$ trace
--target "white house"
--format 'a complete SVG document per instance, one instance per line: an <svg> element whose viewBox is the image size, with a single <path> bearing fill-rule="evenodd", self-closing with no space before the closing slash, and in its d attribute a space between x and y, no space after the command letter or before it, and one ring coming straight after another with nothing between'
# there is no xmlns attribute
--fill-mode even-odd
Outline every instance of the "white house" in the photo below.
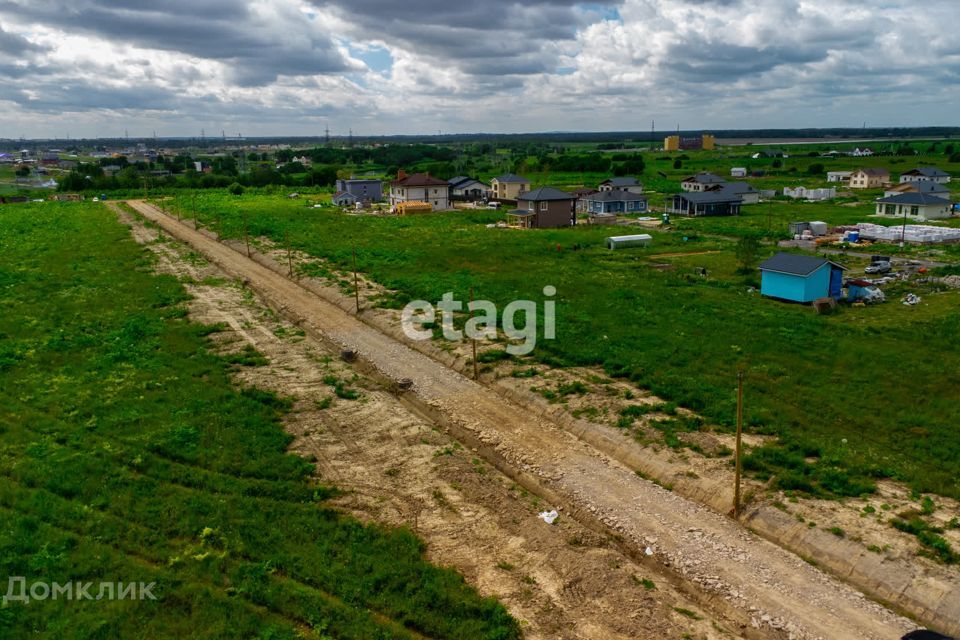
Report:
<svg viewBox="0 0 960 640"><path fill-rule="evenodd" d="M599 184L598 189L600 192L617 190L624 191L635 194L643 194L643 185L638 182L633 176L624 176L622 177L616 177L605 180Z"/></svg>
<svg viewBox="0 0 960 640"><path fill-rule="evenodd" d="M725 183L725 179L711 173L702 172L692 176L688 176L681 181L681 189L685 192L702 192L707 190L711 187Z"/></svg>
<svg viewBox="0 0 960 640"><path fill-rule="evenodd" d="M940 219L950 217L953 206L949 200L936 196L920 193L903 193L898 195L877 200L876 214L882 216L903 217L910 220L922 221Z"/></svg>
<svg viewBox="0 0 960 640"><path fill-rule="evenodd" d="M450 187L448 182L430 176L424 173L419 173L407 175L403 170L399 170L397 179L390 183L390 203L391 207L404 202L423 202L429 204L434 211L450 209L449 197Z"/></svg>
<svg viewBox="0 0 960 640"><path fill-rule="evenodd" d="M730 172L730 176L736 178L742 178L747 176L747 169L744 167L733 167Z"/></svg>
<svg viewBox="0 0 960 640"><path fill-rule="evenodd" d="M946 184L950 182L951 175L935 167L922 167L902 173L899 180L900 183L915 182L932 182L940 184Z"/></svg>
<svg viewBox="0 0 960 640"><path fill-rule="evenodd" d="M848 182L853 172L851 171L828 171L827 174L827 182Z"/></svg>

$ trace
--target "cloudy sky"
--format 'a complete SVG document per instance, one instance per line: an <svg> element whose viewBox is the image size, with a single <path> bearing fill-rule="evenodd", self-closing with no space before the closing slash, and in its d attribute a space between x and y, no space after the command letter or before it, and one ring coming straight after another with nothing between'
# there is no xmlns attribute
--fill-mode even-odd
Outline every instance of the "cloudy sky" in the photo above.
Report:
<svg viewBox="0 0 960 640"><path fill-rule="evenodd" d="M659 129L782 127L960 125L960 40L954 32L960 13L957 0L863 2L859 0L627 0L611 2L471 0L0 0L0 137L130 136L219 134L238 135L320 135L328 124L333 134L362 134L584 130L648 130L653 119Z"/></svg>

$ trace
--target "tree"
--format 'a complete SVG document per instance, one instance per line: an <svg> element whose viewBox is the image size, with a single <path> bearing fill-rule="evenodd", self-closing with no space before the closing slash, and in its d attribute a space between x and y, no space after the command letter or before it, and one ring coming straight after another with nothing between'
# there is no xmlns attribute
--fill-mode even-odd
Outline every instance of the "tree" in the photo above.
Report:
<svg viewBox="0 0 960 640"><path fill-rule="evenodd" d="M738 264L737 274L748 275L753 274L759 256L760 246L759 240L754 235L747 235L740 238L737 244L735 253Z"/></svg>
<svg viewBox="0 0 960 640"><path fill-rule="evenodd" d="M806 172L811 175L819 175L824 173L825 168L823 164L819 163L810 164Z"/></svg>
<svg viewBox="0 0 960 640"><path fill-rule="evenodd" d="M232 194L238 196L242 195L244 191L244 187L238 183L234 182L228 186L228 191Z"/></svg>
<svg viewBox="0 0 960 640"><path fill-rule="evenodd" d="M783 164L782 160L778 158L773 160L772 165L773 168L776 169L782 168Z"/></svg>
<svg viewBox="0 0 960 640"><path fill-rule="evenodd" d="M682 161L680 159L676 159L673 164L673 168L676 169L681 169L683 165Z"/></svg>

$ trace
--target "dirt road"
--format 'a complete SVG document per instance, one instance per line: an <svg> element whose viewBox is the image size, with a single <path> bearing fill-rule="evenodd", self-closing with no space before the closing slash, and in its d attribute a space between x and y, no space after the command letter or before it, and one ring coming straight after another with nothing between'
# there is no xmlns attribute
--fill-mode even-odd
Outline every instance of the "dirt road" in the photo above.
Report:
<svg viewBox="0 0 960 640"><path fill-rule="evenodd" d="M376 330L278 274L143 203L134 201L133 208L222 267L228 274L247 279L252 287L308 330L320 334L333 343L355 351L382 380L411 379L414 386L406 401L449 429L460 440L519 481L528 482L562 509L561 519L571 513L584 522L598 521L620 536L626 545L679 577L706 608L769 635L796 638L897 638L915 625L866 599L859 593L771 543L754 536L735 523L637 476L632 470L604 456L560 428Z"/></svg>

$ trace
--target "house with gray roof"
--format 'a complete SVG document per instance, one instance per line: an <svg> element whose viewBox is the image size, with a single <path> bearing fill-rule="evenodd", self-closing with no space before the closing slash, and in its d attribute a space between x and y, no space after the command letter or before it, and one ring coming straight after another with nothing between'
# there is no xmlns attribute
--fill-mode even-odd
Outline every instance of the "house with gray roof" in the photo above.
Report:
<svg viewBox="0 0 960 640"><path fill-rule="evenodd" d="M647 211L647 197L623 190L606 190L588 195L584 198L586 205L585 210L591 217L600 216L616 216L617 214L642 213Z"/></svg>
<svg viewBox="0 0 960 640"><path fill-rule="evenodd" d="M489 186L476 179L466 176L458 176L449 180L450 186L450 193L451 199L458 200L473 201L482 200L487 198L491 190Z"/></svg>
<svg viewBox="0 0 960 640"><path fill-rule="evenodd" d="M338 179L335 186L338 193L348 193L355 197L355 201L378 202L383 199L382 184L381 180L377 179L360 179L352 178L350 179Z"/></svg>
<svg viewBox="0 0 960 640"><path fill-rule="evenodd" d="M887 189L884 193L884 197L891 197L903 193L923 193L949 199L950 195L950 189L943 184L931 181L911 181L900 183Z"/></svg>
<svg viewBox="0 0 960 640"><path fill-rule="evenodd" d="M524 228L552 228L576 225L575 197L570 193L551 187L541 187L534 190L522 193L517 200L517 209L507 212L509 220L517 226Z"/></svg>
<svg viewBox="0 0 960 640"><path fill-rule="evenodd" d="M716 175L708 172L703 172L684 178L681 182L681 189L686 192L700 192L705 191L710 187L721 184L726 182L725 178Z"/></svg>
<svg viewBox="0 0 960 640"><path fill-rule="evenodd" d="M639 183L635 177L629 176L623 176L619 177L615 177L605 180L599 184L598 191L607 191L618 190L627 191L632 193L639 194L643 192L643 185Z"/></svg>
<svg viewBox="0 0 960 640"><path fill-rule="evenodd" d="M525 192L530 191L531 185L530 180L514 174L505 174L491 179L492 198L499 200L517 200L520 195Z"/></svg>
<svg viewBox="0 0 960 640"><path fill-rule="evenodd" d="M736 195L740 196L743 204L755 204L760 202L760 192L747 182L724 182L717 184L709 185L703 192L718 192L730 195Z"/></svg>
<svg viewBox="0 0 960 640"><path fill-rule="evenodd" d="M908 193L878 199L876 206L876 215L883 216L902 217L908 220L921 221L941 219L951 217L953 206L951 201L945 198L925 193Z"/></svg>
<svg viewBox="0 0 960 640"><path fill-rule="evenodd" d="M920 167L900 174L899 183L914 182L934 182L940 184L946 184L950 182L951 178L950 174L936 167Z"/></svg>
<svg viewBox="0 0 960 640"><path fill-rule="evenodd" d="M676 194L667 199L666 206L667 212L673 214L698 217L703 216L718 216L739 215L742 202L741 196L720 191Z"/></svg>

